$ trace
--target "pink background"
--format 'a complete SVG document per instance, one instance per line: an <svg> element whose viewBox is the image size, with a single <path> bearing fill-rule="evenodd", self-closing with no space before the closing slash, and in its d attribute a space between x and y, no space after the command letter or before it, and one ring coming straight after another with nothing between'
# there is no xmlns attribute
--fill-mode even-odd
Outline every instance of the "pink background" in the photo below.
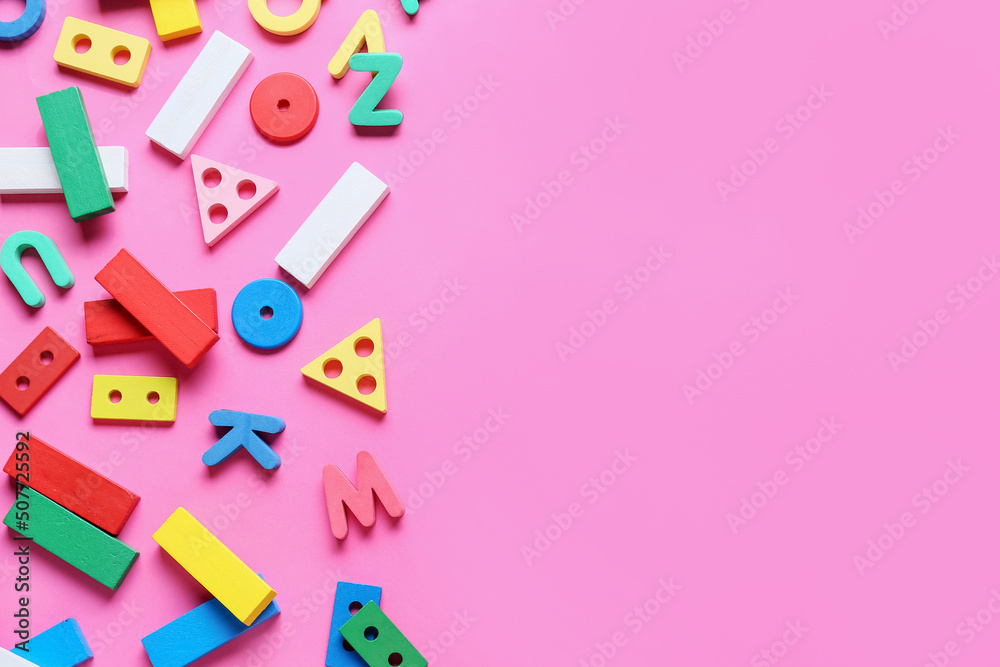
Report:
<svg viewBox="0 0 1000 667"><path fill-rule="evenodd" d="M0 206L0 236L31 228L50 234L67 255L78 284L63 295L42 279L47 305L29 313L9 285L0 286L0 355L5 365L47 324L68 338L84 357L25 420L0 409L1 433L27 428L143 496L122 537L143 555L114 595L37 548L32 559L34 629L76 616L104 665L147 665L140 638L207 599L205 591L155 545L150 535L178 505L189 509L276 588L282 616L203 661L207 665L322 665L336 579L381 584L387 614L435 664L691 665L994 664L1000 648L995 507L1000 503L995 435L998 283L989 264L998 249L995 184L1000 96L994 3L903 3L877 2L806 3L793 0L633 3L544 2L462 3L428 0L412 22L390 0L380 0L388 47L406 60L386 103L407 117L393 136L358 136L346 118L367 77L330 78L325 65L366 4L357 0L326 2L315 26L296 38L276 38L258 28L241 0L201 0L203 34L163 45L142 2L55 1L40 32L19 46L0 50L0 144L45 145L34 97L79 84L101 144L129 147L131 187L114 214L76 226L61 202L5 198ZM201 239L190 166L152 147L143 131L215 28L249 46L257 57L194 151L279 181L282 191L211 251ZM272 258L347 166L355 159L389 182L393 192L314 289L304 295L305 321L299 337L276 354L254 353L235 336L228 314L237 291L254 278L282 276ZM97 354L84 342L82 301L105 297L92 276L124 246L173 289L217 288L223 340L190 372L156 344ZM298 368L375 316L382 318L388 351L388 415L380 420L305 385ZM155 45L144 84L137 92L58 70L51 57L62 19L69 14L148 37ZM320 468L333 462L353 476L359 449L372 450L410 508L397 524L384 515L337 545L327 526ZM94 373L175 375L181 379L178 421L168 428L93 425L88 413ZM322 102L318 125L294 146L270 146L255 131L246 108L255 83L282 70L311 80ZM274 444L283 466L268 478L243 454L208 472L199 457L218 437L206 416L218 407L273 414L289 424ZM12 556L0 557L0 605L13 611ZM862 234L850 231L861 206L878 211L890 202ZM717 186L737 169L751 175L724 199ZM619 454L637 461L608 473ZM672 255L664 264L650 257L650 247Z"/></svg>

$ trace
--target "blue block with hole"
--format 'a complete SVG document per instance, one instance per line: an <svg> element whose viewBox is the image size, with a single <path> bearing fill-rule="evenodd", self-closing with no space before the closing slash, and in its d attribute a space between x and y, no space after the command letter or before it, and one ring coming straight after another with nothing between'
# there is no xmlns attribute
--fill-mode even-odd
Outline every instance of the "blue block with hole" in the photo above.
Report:
<svg viewBox="0 0 1000 667"><path fill-rule="evenodd" d="M0 42L14 42L26 39L32 35L41 27L46 15L46 0L26 0L24 11L19 17L10 21L0 21Z"/></svg>
<svg viewBox="0 0 1000 667"><path fill-rule="evenodd" d="M262 467L271 471L280 466L280 458L267 443L261 439L257 432L276 434L285 430L285 422L277 417L230 410L216 410L209 414L209 420L214 426L231 427L230 431L205 452L202 458L204 464L210 466L218 465L227 459L240 448L245 448Z"/></svg>
<svg viewBox="0 0 1000 667"><path fill-rule="evenodd" d="M303 316L303 306L299 296L292 287L283 281L269 278L252 281L241 290L234 301L232 309L232 320L237 333L247 344L255 348L265 350L274 350L288 344L297 334L301 327Z"/></svg>
<svg viewBox="0 0 1000 667"><path fill-rule="evenodd" d="M326 667L366 667L367 663L352 649L347 648L348 644L340 634L339 630L353 615L357 611L369 602L380 603L382 588L377 586L345 582L338 582L335 595L327 654L325 663Z"/></svg>

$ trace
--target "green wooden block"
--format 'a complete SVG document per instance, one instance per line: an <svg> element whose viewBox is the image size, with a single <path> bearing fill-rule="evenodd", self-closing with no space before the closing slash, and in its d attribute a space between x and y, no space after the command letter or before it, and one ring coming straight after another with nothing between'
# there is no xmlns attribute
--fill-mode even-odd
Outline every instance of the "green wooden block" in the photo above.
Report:
<svg viewBox="0 0 1000 667"><path fill-rule="evenodd" d="M15 503L3 519L4 524L25 536L33 539L36 544L113 590L117 590L139 555L131 547L30 488L24 486Z"/></svg>
<svg viewBox="0 0 1000 667"><path fill-rule="evenodd" d="M36 99L52 155L71 217L77 222L93 218L114 211L115 206L104 169L93 135L90 123L79 88L75 86L41 96Z"/></svg>
<svg viewBox="0 0 1000 667"><path fill-rule="evenodd" d="M340 633L357 653L368 665L381 667L387 665L395 667L426 667L428 662L396 627L375 602L368 602L348 621L340 629Z"/></svg>
<svg viewBox="0 0 1000 667"><path fill-rule="evenodd" d="M356 53L349 59L349 67L354 71L376 72L375 76L359 98L349 113L349 121L356 126L398 126L404 118L402 112L392 109L376 109L400 73L403 61L399 53L367 53Z"/></svg>

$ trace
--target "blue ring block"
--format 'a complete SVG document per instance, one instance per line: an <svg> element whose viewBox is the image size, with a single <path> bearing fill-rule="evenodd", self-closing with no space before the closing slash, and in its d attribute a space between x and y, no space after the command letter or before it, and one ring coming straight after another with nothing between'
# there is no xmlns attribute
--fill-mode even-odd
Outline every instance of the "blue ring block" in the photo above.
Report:
<svg viewBox="0 0 1000 667"><path fill-rule="evenodd" d="M46 13L46 0L26 0L26 7L21 16L12 21L0 21L0 41L9 42L21 41L31 36L42 26Z"/></svg>
<svg viewBox="0 0 1000 667"><path fill-rule="evenodd" d="M75 667L92 658L93 654L75 618L70 618L27 640L28 652L16 647L11 652L41 667Z"/></svg>
<svg viewBox="0 0 1000 667"><path fill-rule="evenodd" d="M290 342L299 332L303 317L303 309L301 299L292 287L283 281L275 279L260 279L248 283L238 294L232 306L232 321L238 335L248 344L258 349L271 350L282 347ZM266 306L272 310L272 316L265 320L261 312Z"/></svg>
<svg viewBox="0 0 1000 667"><path fill-rule="evenodd" d="M350 610L351 604L356 602L362 606L370 602L380 603L382 590L380 586L376 586L345 582L338 582L335 595L327 654L325 663L326 667L367 667L367 663L352 649L348 650L342 645L346 642L338 630L354 616Z"/></svg>
<svg viewBox="0 0 1000 667"><path fill-rule="evenodd" d="M222 605L217 599L213 598L143 638L142 642L153 667L184 667L246 633L279 614L280 610L273 600L250 626L246 626Z"/></svg>

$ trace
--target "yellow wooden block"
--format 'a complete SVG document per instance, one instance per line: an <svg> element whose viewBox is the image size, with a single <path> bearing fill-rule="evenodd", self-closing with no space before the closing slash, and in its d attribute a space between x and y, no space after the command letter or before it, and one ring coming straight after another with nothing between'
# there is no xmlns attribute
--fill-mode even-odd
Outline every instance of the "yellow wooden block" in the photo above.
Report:
<svg viewBox="0 0 1000 667"><path fill-rule="evenodd" d="M154 540L245 625L250 626L276 595L275 591L269 586L188 512L183 508L178 508L153 535Z"/></svg>
<svg viewBox="0 0 1000 667"><path fill-rule="evenodd" d="M306 377L344 394L382 413L387 412L386 401L384 364L381 325L380 320L376 318L301 369ZM371 353L363 356L358 351L365 352L370 348ZM371 389L370 393L363 393L361 389Z"/></svg>
<svg viewBox="0 0 1000 667"><path fill-rule="evenodd" d="M93 419L108 420L133 420L171 422L175 422L178 396L178 382L176 378L160 377L95 375L93 385L91 413Z"/></svg>
<svg viewBox="0 0 1000 667"><path fill-rule="evenodd" d="M306 30L317 20L321 7L321 0L303 0L298 10L287 16L277 16L270 11L267 5L267 0L248 0L249 9L256 22L267 31L277 35L288 36L296 35Z"/></svg>
<svg viewBox="0 0 1000 667"><path fill-rule="evenodd" d="M72 17L66 17L54 53L54 59L61 66L132 87L139 86L151 52L151 44L147 39Z"/></svg>
<svg viewBox="0 0 1000 667"><path fill-rule="evenodd" d="M351 56L360 51L362 47L367 46L368 53L385 52L386 49L382 27L378 14L373 10L369 9L363 13L345 39L328 65L328 69L334 78L339 79L345 75L349 68L349 61Z"/></svg>
<svg viewBox="0 0 1000 667"><path fill-rule="evenodd" d="M158 34L163 42L202 32L202 28L196 0L150 0L150 5Z"/></svg>

